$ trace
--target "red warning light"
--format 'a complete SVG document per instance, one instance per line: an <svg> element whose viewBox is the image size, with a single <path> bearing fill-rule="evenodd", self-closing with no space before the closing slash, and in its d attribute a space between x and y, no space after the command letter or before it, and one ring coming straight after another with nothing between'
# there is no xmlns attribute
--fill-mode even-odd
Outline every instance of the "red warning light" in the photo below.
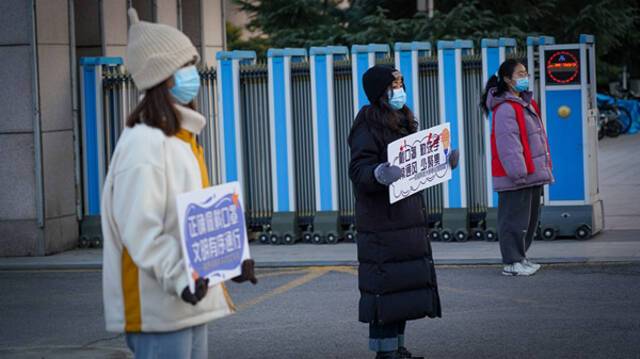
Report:
<svg viewBox="0 0 640 359"><path fill-rule="evenodd" d="M579 73L579 61L576 55L570 51L554 51L547 59L546 67L547 81L548 82L559 84L567 84L576 83L576 80Z"/></svg>

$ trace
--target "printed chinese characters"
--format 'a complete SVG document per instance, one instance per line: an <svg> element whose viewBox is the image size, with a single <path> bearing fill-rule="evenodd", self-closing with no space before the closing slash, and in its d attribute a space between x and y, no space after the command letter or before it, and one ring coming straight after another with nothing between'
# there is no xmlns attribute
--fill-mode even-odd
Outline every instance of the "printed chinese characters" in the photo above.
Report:
<svg viewBox="0 0 640 359"><path fill-rule="evenodd" d="M242 248L241 244L242 236L239 228L225 231L231 227L237 227L239 220L238 214L235 205L232 204L218 209L212 209L202 213L192 215L187 218L188 231L191 238L200 238L191 244L194 255L193 263L206 261L233 252Z"/></svg>

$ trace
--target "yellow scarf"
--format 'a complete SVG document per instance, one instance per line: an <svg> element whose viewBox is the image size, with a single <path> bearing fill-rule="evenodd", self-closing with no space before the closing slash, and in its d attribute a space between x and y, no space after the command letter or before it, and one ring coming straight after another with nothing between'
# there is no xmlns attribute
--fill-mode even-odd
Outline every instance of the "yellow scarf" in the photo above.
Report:
<svg viewBox="0 0 640 359"><path fill-rule="evenodd" d="M197 143L195 134L192 133L182 128L175 136L181 140L189 144L197 160L200 170L201 179L203 188L210 187L210 183L208 175L208 172L205 161L203 148ZM221 283L221 285L225 299L231 311L235 313L236 308L232 300L224 283Z"/></svg>
<svg viewBox="0 0 640 359"><path fill-rule="evenodd" d="M196 140L196 136L192 133L182 128L175 136L185 142L189 144L197 160L199 165L202 183L202 187L206 188L210 186L210 180L209 182L208 172L204 158L204 154L202 146L199 145Z"/></svg>

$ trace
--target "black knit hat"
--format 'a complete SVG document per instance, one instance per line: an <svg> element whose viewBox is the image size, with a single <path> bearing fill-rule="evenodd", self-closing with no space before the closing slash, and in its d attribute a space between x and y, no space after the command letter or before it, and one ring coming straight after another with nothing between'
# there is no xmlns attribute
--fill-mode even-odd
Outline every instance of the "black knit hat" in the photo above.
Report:
<svg viewBox="0 0 640 359"><path fill-rule="evenodd" d="M393 73L397 71L394 67L387 65L375 65L367 70L364 74L362 80L364 91L370 103L372 103L381 97L395 79Z"/></svg>

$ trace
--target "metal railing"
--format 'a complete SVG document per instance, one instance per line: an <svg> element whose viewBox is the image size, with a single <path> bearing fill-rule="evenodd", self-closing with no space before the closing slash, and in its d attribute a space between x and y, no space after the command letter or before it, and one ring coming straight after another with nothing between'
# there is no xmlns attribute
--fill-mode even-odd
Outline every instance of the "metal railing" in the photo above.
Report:
<svg viewBox="0 0 640 359"><path fill-rule="evenodd" d="M312 108L310 66L308 62L292 63L291 76L292 116L294 139L295 196L298 221L300 225L306 227L312 225L316 210L314 177L313 142Z"/></svg>
<svg viewBox="0 0 640 359"><path fill-rule="evenodd" d="M266 64L261 63L253 65L240 65L240 112L245 159L245 181L244 186L246 201L246 215L249 227L260 227L268 225L273 212L271 167L270 148L270 131L268 99L268 77Z"/></svg>
<svg viewBox="0 0 640 359"><path fill-rule="evenodd" d="M486 161L484 143L484 119L480 105L480 101L483 89L482 78L482 61L480 55L473 55L462 58L462 89L464 120L464 133L467 175L466 185L468 216L471 225L475 227L478 223L483 221L488 202L486 190Z"/></svg>
<svg viewBox="0 0 640 359"><path fill-rule="evenodd" d="M240 111L246 175L244 186L247 206L246 210L249 227L268 228L273 212L270 141L268 78L266 63L240 65ZM315 180L313 154L312 95L309 62L304 61L291 64L291 93L294 151L295 190L296 212L299 224L306 227L312 225L315 214ZM463 81L462 86L466 152L468 173L467 188L468 213L471 222L483 220L487 207L485 151L484 147L483 118L479 102L483 87L481 58L476 55L464 56L462 63ZM354 100L351 61L348 59L334 63L334 98L335 108L339 211L342 225L348 227L354 224L354 210L355 202L352 185L348 177L348 167L350 156L347 139L354 118L353 107ZM103 75L103 114L105 133L105 150L108 163L118 138L125 127L126 119L138 103L140 96L134 85L130 75L126 73L122 66L109 67ZM207 124L198 139L205 149L205 157L212 184L223 183L219 164L222 160L221 151L219 144L220 132L217 103L218 93L216 69L200 69L201 89L196 101L197 110L205 116ZM415 114L422 129L440 124L438 81L438 62L436 57L419 57L418 85L420 94L419 113ZM444 211L442 184L423 191L430 226L437 227ZM394 64L391 57L377 59L377 63Z"/></svg>
<svg viewBox="0 0 640 359"><path fill-rule="evenodd" d="M347 140L353 121L355 117L353 113L353 90L351 61L337 61L334 66L334 95L336 130L337 167L338 179L338 197L341 223L346 226L355 225L355 200L353 192L353 187L348 174L348 168L350 160L350 151Z"/></svg>
<svg viewBox="0 0 640 359"><path fill-rule="evenodd" d="M420 113L415 114L420 124L421 129L429 128L440 124L439 103L438 78L438 62L436 57L423 57L419 59L418 85L420 94ZM424 190L423 195L425 200L427 219L430 226L437 226L442 219L443 207L444 206L442 183Z"/></svg>

